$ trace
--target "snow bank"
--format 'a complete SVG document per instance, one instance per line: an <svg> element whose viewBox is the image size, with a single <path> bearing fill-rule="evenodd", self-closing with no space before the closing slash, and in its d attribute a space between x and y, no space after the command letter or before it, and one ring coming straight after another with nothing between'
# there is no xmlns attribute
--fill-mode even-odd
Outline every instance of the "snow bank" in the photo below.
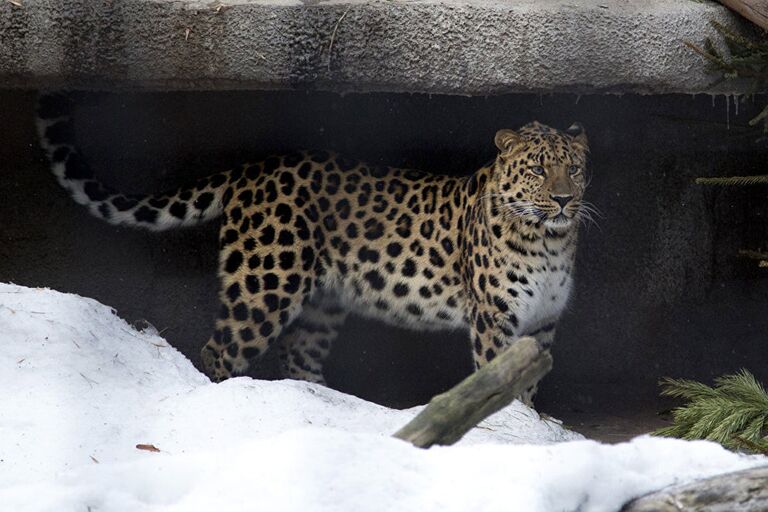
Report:
<svg viewBox="0 0 768 512"><path fill-rule="evenodd" d="M0 284L0 502L4 511L208 511L212 510L319 511L615 510L629 498L675 483L767 463L763 458L737 456L712 443L640 438L614 447L584 440L517 402L492 417L455 447L420 450L389 436L419 411L395 411L322 387L294 381L267 382L241 378L214 385L157 334L136 331L106 307L92 300L47 290ZM136 449L137 443L158 447L160 453Z"/></svg>

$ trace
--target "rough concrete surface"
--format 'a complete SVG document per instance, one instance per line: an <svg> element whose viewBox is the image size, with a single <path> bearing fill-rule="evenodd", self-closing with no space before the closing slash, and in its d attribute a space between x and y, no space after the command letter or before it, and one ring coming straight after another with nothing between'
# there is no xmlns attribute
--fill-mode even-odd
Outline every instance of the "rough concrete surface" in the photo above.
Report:
<svg viewBox="0 0 768 512"><path fill-rule="evenodd" d="M735 472L731 472L681 485L666 488L636 499L626 504L619 512L677 512L681 511L694 512L763 512L768 509L768 467L758 467Z"/></svg>
<svg viewBox="0 0 768 512"><path fill-rule="evenodd" d="M21 0L21 7L0 1L0 87L66 87L78 89L301 89L443 93L468 95L565 91L572 93L615 92L660 93L747 92L747 84L731 82L713 88L713 77L705 72L701 58L683 46L684 39L700 43L713 32L710 19L748 30L749 25L716 3L685 0L556 0L538 1L464 0L374 1L352 0L233 0L213 1L171 0Z"/></svg>
<svg viewBox="0 0 768 512"><path fill-rule="evenodd" d="M575 293L560 325L553 351L555 369L544 381L536 405L573 423L587 421L579 412L616 411L636 401L643 402L643 410L654 410L660 376L705 379L745 367L768 380L765 345L768 328L768 271L737 254L740 249L766 249L768 238L766 187L716 188L694 185L695 176L759 174L765 172L765 145L757 142L761 130L746 125L767 99L741 100L737 116L733 98L700 96L505 95L481 99L461 96L238 91L218 92L78 94L75 115L77 141L100 178L116 188L135 193L164 190L267 152L301 148L330 148L367 161L455 174L470 173L494 156L493 134L501 127L515 128L534 118L560 128L579 120L585 125L592 148L588 197L604 213L598 224L582 231L577 262ZM113 227L90 216L58 187L37 144L32 116L35 94L27 91L0 91L0 281L47 287L92 297L113 307L128 321L147 320L199 366L199 348L209 338L216 310L217 224L213 223L193 229L156 233ZM354 318L334 345L327 373L330 386L389 405L422 404L469 373L472 359L463 333L413 333Z"/></svg>

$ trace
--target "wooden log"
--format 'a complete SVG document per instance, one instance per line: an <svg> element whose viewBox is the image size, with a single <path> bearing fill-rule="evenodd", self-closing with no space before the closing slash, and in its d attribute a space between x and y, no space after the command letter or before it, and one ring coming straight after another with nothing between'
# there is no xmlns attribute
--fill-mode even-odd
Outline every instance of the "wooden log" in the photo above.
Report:
<svg viewBox="0 0 768 512"><path fill-rule="evenodd" d="M423 411L396 433L394 437L408 441L418 447L427 448L433 445L452 445L482 420L509 404L524 391L536 384L552 368L552 359L548 351L541 352L533 337L524 337L516 341L509 347L500 353L494 360L447 392L434 397Z"/></svg>
<svg viewBox="0 0 768 512"><path fill-rule="evenodd" d="M760 27L764 30L768 30L768 0L719 0L719 2L743 16Z"/></svg>
<svg viewBox="0 0 768 512"><path fill-rule="evenodd" d="M622 508L621 512L704 512L728 512L732 511L753 512L768 510L768 465L757 468L729 473L683 485L667 488L633 500Z"/></svg>

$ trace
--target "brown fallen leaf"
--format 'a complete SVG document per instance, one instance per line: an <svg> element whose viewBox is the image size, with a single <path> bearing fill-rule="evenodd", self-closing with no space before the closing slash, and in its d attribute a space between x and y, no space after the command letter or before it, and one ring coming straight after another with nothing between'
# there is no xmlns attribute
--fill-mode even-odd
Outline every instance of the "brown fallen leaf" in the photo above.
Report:
<svg viewBox="0 0 768 512"><path fill-rule="evenodd" d="M136 447L137 449L151 452L156 453L157 453L161 452L161 450L151 444L137 444Z"/></svg>
<svg viewBox="0 0 768 512"><path fill-rule="evenodd" d="M7 0L7 2L17 7L22 7L22 4L20 0Z"/></svg>
<svg viewBox="0 0 768 512"><path fill-rule="evenodd" d="M91 455L89 456L92 461L97 464L101 463L93 456Z"/></svg>

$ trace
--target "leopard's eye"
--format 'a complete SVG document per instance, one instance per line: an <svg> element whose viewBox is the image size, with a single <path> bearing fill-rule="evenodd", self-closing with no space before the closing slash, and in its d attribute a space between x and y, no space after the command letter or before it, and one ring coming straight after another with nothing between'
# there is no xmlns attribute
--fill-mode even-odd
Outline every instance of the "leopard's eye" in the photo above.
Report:
<svg viewBox="0 0 768 512"><path fill-rule="evenodd" d="M577 165L573 165L569 166L568 171L569 176L574 176L578 175L581 171L581 168Z"/></svg>
<svg viewBox="0 0 768 512"><path fill-rule="evenodd" d="M538 176L544 176L545 174L545 169L541 166L532 166L528 168L530 172Z"/></svg>

